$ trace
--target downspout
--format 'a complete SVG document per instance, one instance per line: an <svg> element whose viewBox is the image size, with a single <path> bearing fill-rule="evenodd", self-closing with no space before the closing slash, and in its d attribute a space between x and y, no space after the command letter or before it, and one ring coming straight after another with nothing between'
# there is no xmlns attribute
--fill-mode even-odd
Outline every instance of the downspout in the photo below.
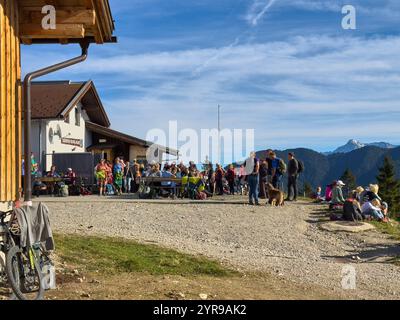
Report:
<svg viewBox="0 0 400 320"><path fill-rule="evenodd" d="M24 186L24 200L29 204L32 199L32 190L31 167L31 144L30 140L31 134L31 82L35 79L60 70L85 61L88 55L88 50L90 43L86 40L81 40L80 45L83 53L80 56L52 66L27 74L24 80L24 169L25 173Z"/></svg>
<svg viewBox="0 0 400 320"><path fill-rule="evenodd" d="M39 138L38 136L39 140L39 170L43 169L42 168L42 157L43 159L42 152L42 122L44 121L40 120L39 121Z"/></svg>

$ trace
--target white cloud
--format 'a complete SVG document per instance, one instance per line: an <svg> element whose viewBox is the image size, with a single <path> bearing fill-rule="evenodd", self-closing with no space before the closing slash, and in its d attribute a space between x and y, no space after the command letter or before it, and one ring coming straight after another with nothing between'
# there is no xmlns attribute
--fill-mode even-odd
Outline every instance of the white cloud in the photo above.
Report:
<svg viewBox="0 0 400 320"><path fill-rule="evenodd" d="M224 105L223 125L232 128L255 128L257 136L271 144L276 141L285 145L294 144L306 146L316 140L344 140L354 137L367 140L372 137L381 140L399 141L400 129L396 124L400 116L398 109L400 78L400 63L397 58L400 47L400 37L392 37L372 39L321 37L300 37L289 41L264 44L239 45L226 52L225 48L183 51L124 57L122 62L113 65L112 73L124 73L127 82L132 82L131 90L136 93L121 99L107 101L108 108L118 115L114 121L129 131L132 122L126 116L132 114L132 119L138 117L144 120L135 125L135 132L146 132L149 126L165 128L169 120L178 120L181 126L198 129L216 127L215 110L217 103ZM224 52L217 61L211 61L200 73L193 77L192 70L220 51ZM100 68L106 61L91 61L85 68ZM145 84L156 78L156 84Z"/></svg>
<svg viewBox="0 0 400 320"><path fill-rule="evenodd" d="M114 54L112 47L106 59L91 55L87 62L69 70L68 76L85 81L89 76L95 79L115 128L145 138L147 130L157 127L166 128L169 120L178 120L181 127L190 127L196 129L216 127L216 105L223 105L223 126L231 128L255 128L259 144L275 147L333 145L339 140L357 138L364 141L385 140L400 144L399 110L400 62L397 55L400 50L400 37L361 38L351 37L306 36L266 43L249 43L225 47L118 55L117 48ZM42 52L42 60L47 64L63 60L66 56Z"/></svg>

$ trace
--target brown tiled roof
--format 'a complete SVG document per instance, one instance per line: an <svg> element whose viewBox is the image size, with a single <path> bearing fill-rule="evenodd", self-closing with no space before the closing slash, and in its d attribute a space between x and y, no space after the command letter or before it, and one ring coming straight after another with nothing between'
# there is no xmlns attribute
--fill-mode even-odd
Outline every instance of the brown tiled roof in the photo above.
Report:
<svg viewBox="0 0 400 320"><path fill-rule="evenodd" d="M63 111L78 93L85 83L56 82L49 82L43 83L37 82L32 85L31 97L32 95L32 119L51 119L60 118Z"/></svg>
<svg viewBox="0 0 400 320"><path fill-rule="evenodd" d="M78 102L81 102L91 121L103 126L108 127L110 126L110 122L99 97L95 87L92 81L78 83L74 83L67 81L53 81L51 82L33 82L32 85L31 97L32 101L32 119L53 119L64 118L73 107L75 107Z"/></svg>

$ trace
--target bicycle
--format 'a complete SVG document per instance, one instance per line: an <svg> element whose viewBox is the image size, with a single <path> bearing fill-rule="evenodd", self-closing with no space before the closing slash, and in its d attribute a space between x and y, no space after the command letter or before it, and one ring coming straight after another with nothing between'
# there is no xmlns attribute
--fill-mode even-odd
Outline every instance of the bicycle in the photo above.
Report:
<svg viewBox="0 0 400 320"><path fill-rule="evenodd" d="M49 263L50 259L44 254L39 243L25 248L21 248L20 243L21 230L12 210L7 212L0 212L0 249L5 255L5 274L9 284L16 298L20 300L41 300L44 296L44 290L45 284L42 269L46 263ZM8 218L10 218L8 222L4 221Z"/></svg>

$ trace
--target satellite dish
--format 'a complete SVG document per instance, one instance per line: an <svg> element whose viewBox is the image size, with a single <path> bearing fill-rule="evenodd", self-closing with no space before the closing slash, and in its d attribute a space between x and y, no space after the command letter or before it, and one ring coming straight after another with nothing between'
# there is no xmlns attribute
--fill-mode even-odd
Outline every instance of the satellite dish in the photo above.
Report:
<svg viewBox="0 0 400 320"><path fill-rule="evenodd" d="M49 140L50 144L53 144L54 140L54 132L52 128L50 128L49 131Z"/></svg>

